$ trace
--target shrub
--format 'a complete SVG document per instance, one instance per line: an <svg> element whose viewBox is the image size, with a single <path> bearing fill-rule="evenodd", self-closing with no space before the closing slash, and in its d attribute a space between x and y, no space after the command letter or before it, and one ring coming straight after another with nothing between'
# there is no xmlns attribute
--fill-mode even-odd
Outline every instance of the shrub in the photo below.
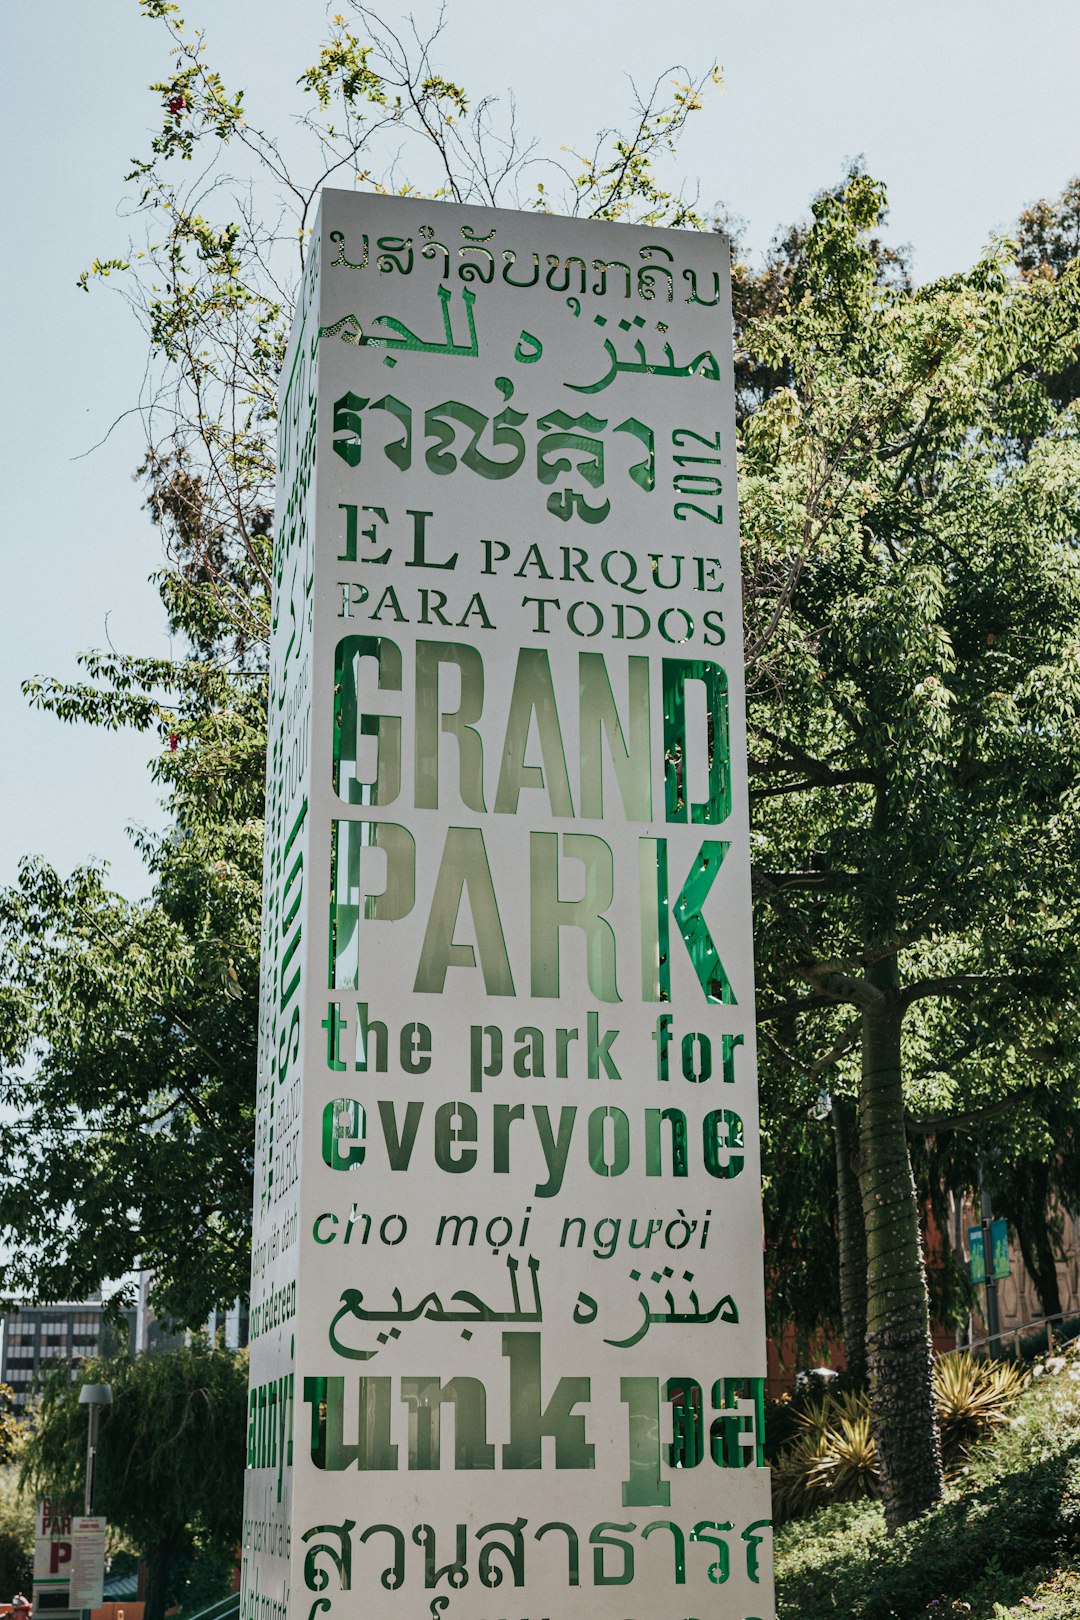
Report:
<svg viewBox="0 0 1080 1620"><path fill-rule="evenodd" d="M871 1430L869 1397L853 1392L840 1395L826 1394L800 1404L790 1402L788 1418L794 1437L778 1453L773 1476L774 1515L779 1523L828 1505L877 1497L879 1486L876 1446ZM934 1390L944 1466L949 1477L966 1463L973 1443L1008 1422L1027 1383L1027 1375L1013 1364L978 1360L965 1350L940 1357L935 1364Z"/></svg>
<svg viewBox="0 0 1080 1620"><path fill-rule="evenodd" d="M870 1432L869 1400L862 1394L848 1393L838 1396L829 1394L813 1399L800 1408L792 1406L791 1418L795 1436L780 1454L773 1475L773 1512L779 1523L827 1504L849 1502L878 1494L877 1450Z"/></svg>
<svg viewBox="0 0 1080 1620"><path fill-rule="evenodd" d="M888 1538L880 1508L875 1503L835 1509L793 1529L806 1531L806 1541L792 1545L786 1530L778 1538L778 1620L917 1620L932 1601L952 1600L995 1569L1007 1574L1027 1570L1037 1563L1055 1563L1076 1543L1080 1500L1080 1440L1022 1474L1012 1474L968 1495L953 1491L936 1509ZM845 1523L832 1515L853 1514Z"/></svg>
<svg viewBox="0 0 1080 1620"><path fill-rule="evenodd" d="M948 1474L964 1462L972 1445L989 1431L1008 1422L1028 1381L1027 1374L1012 1363L978 1360L966 1350L939 1357L934 1366L934 1392L943 1463Z"/></svg>
<svg viewBox="0 0 1080 1620"><path fill-rule="evenodd" d="M987 1595L980 1613L993 1614L991 1592L1012 1586L1014 1578L1040 1565L1053 1567L1080 1547L1080 1362L1073 1361L1055 1375L1041 1377L1019 1401L1016 1415L976 1449L938 1508L888 1538L879 1505L869 1502L831 1507L810 1519L784 1526L777 1535L778 1618L784 1620L921 1620L927 1615L954 1613L953 1603Z"/></svg>
<svg viewBox="0 0 1080 1620"><path fill-rule="evenodd" d="M30 1591L33 1571L34 1504L31 1496L20 1493L18 1485L18 1469L13 1466L0 1467L0 1596L5 1602L15 1590Z"/></svg>

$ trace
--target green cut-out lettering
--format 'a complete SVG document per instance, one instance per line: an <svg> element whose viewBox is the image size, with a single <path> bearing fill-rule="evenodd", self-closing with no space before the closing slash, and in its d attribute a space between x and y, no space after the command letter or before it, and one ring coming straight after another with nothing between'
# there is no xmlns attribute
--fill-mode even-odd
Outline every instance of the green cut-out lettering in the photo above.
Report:
<svg viewBox="0 0 1080 1620"><path fill-rule="evenodd" d="M649 822L652 816L651 744L648 658L635 656L628 658L628 700L627 707L629 744L618 714L603 654L583 652L579 657L580 780L580 816L599 819L604 816L603 767L606 741L627 820Z"/></svg>
<svg viewBox="0 0 1080 1620"><path fill-rule="evenodd" d="M360 1002L357 1006L357 1033L355 1069L362 1072L370 1070L381 1073L387 1073L388 1041L388 1031L385 1021L369 1019L368 1003Z"/></svg>
<svg viewBox="0 0 1080 1620"><path fill-rule="evenodd" d="M414 985L415 991L442 993L449 967L476 967L476 951L472 945L455 942L454 935L464 893L468 894L486 992L490 995L515 995L514 985L482 831L478 828L452 828L448 830Z"/></svg>
<svg viewBox="0 0 1080 1620"><path fill-rule="evenodd" d="M406 1107L404 1122L399 1132L394 1101L382 1100L377 1104L390 1168L396 1172L408 1172L417 1134L423 1113L424 1103L417 1101L410 1101Z"/></svg>
<svg viewBox="0 0 1080 1620"><path fill-rule="evenodd" d="M370 409L386 411L396 418L405 430L401 439L392 441L384 446L384 454L402 471L408 470L412 460L412 412L410 407L391 395L387 395L371 403Z"/></svg>
<svg viewBox="0 0 1080 1620"><path fill-rule="evenodd" d="M573 817L574 812L548 654L544 649L524 648L519 652L507 723L502 763L494 807L496 813L516 814L521 789L546 787L552 814L558 817ZM544 767L524 764L530 729L535 716Z"/></svg>
<svg viewBox="0 0 1080 1620"><path fill-rule="evenodd" d="M476 1471L495 1469L494 1446L487 1442L486 1390L479 1378L456 1377L443 1386L441 1396L444 1402L449 1400L454 1405L455 1468Z"/></svg>
<svg viewBox="0 0 1080 1620"><path fill-rule="evenodd" d="M346 433L349 437L333 439L333 449L351 468L360 465L362 451L362 418L360 413L368 403L367 399L359 397L350 391L333 403L332 433Z"/></svg>
<svg viewBox="0 0 1080 1620"><path fill-rule="evenodd" d="M722 1075L724 1083L729 1084L734 1083L735 1075L734 1053L736 1048L744 1044L744 1034L726 1034L722 1036Z"/></svg>
<svg viewBox="0 0 1080 1620"><path fill-rule="evenodd" d="M645 492L651 492L655 486L655 437L652 429L634 417L616 425L613 431L631 434L645 447L646 455L643 460L631 466L628 470L629 477Z"/></svg>
<svg viewBox="0 0 1080 1620"><path fill-rule="evenodd" d="M762 1519L751 1523L745 1527L741 1533L741 1538L746 1546L746 1558L748 1579L755 1584L760 1584L759 1568L759 1555L758 1550L765 1538L761 1531L771 1531L773 1522L769 1519ZM731 1524L722 1528L732 1529Z"/></svg>
<svg viewBox="0 0 1080 1620"><path fill-rule="evenodd" d="M480 653L468 644L418 641L416 655L415 807L436 809L439 805L440 743L443 734L457 741L458 790L462 803L477 813L485 813L483 774L483 743L474 723L479 720L484 705L484 669ZM445 710L440 707L439 685L442 666L457 668L460 681L460 696L457 709Z"/></svg>
<svg viewBox="0 0 1080 1620"><path fill-rule="evenodd" d="M435 1117L435 1158L439 1168L449 1173L461 1173L469 1171L476 1165L477 1153L474 1148L462 1145L477 1141L477 1118L475 1109L465 1103L452 1101L438 1107Z"/></svg>
<svg viewBox="0 0 1080 1620"><path fill-rule="evenodd" d="M666 819L670 822L690 822L696 824L718 824L727 818L731 810L731 778L729 713L726 671L719 664L699 659L662 659L662 687L663 691ZM685 685L688 680L700 681L706 688L707 718L708 798L700 803L689 803L686 777L687 751Z"/></svg>
<svg viewBox="0 0 1080 1620"><path fill-rule="evenodd" d="M604 443L599 436L607 425L606 421L587 413L575 418L564 411L557 410L537 419L537 426L543 435L537 445L537 478L544 485L555 483L562 474L575 472L595 489L604 482ZM572 456L581 457L580 464L575 468Z"/></svg>
<svg viewBox="0 0 1080 1620"><path fill-rule="evenodd" d="M670 1506L670 1485L660 1478L661 1449L659 1415L659 1384L655 1378L623 1377L620 1381L620 1399L628 1408L629 1478L622 1483L622 1506Z"/></svg>
<svg viewBox="0 0 1080 1620"><path fill-rule="evenodd" d="M672 909L675 921L691 959L697 979L709 1002L736 1004L737 999L709 929L701 912L730 844L726 842L704 840Z"/></svg>
<svg viewBox="0 0 1080 1620"><path fill-rule="evenodd" d="M334 1171L346 1171L363 1163L366 1153L365 1140L365 1113L362 1105L353 1098L336 1098L324 1107L322 1118L322 1155L324 1163Z"/></svg>
<svg viewBox="0 0 1080 1620"><path fill-rule="evenodd" d="M534 1191L536 1196L549 1197L557 1195L561 1187L570 1146L577 1110L573 1106L561 1107L557 1136L552 1133L549 1110L546 1105L533 1105L533 1113L548 1173L547 1182L536 1184Z"/></svg>
<svg viewBox="0 0 1080 1620"><path fill-rule="evenodd" d="M659 1530L667 1530L672 1538L674 1557L674 1576L676 1585L685 1584L686 1576L685 1538L682 1527L671 1521L656 1520L642 1528L642 1538L647 1540L651 1534Z"/></svg>
<svg viewBox="0 0 1080 1620"><path fill-rule="evenodd" d="M704 1083L712 1076L712 1045L708 1036L699 1032L689 1032L683 1036L681 1043L681 1067L683 1076L691 1083ZM697 1058L695 1061L695 1046L697 1050Z"/></svg>
<svg viewBox="0 0 1080 1620"><path fill-rule="evenodd" d="M344 1377L305 1377L304 1382L304 1400L311 1408L310 1454L316 1467L328 1471L342 1471L355 1464L365 1470L393 1470L397 1468L397 1448L390 1440L391 1381L389 1377L362 1378L358 1379L359 1417L356 1443L346 1443L344 1439Z"/></svg>
<svg viewBox="0 0 1080 1620"><path fill-rule="evenodd" d="M559 891L559 833L530 833L531 991L536 997L557 997L560 992L560 932L563 927L575 927L584 933L588 985L593 995L606 1002L620 1001L616 979L616 943L614 931L603 914L611 905L614 893L613 853L605 841L591 834L561 834L563 854L582 862L585 868L585 895L579 900L562 900Z"/></svg>
<svg viewBox="0 0 1080 1620"><path fill-rule="evenodd" d="M510 1129L513 1123L523 1120L525 1115L525 1104L495 1104L493 1112L493 1170L495 1174L510 1174L510 1154L509 1143Z"/></svg>
<svg viewBox="0 0 1080 1620"><path fill-rule="evenodd" d="M531 1077L542 1078L545 1072L544 1063L544 1036L539 1028L532 1026L523 1026L515 1031L514 1039L516 1044L513 1060L514 1073L520 1077Z"/></svg>
<svg viewBox="0 0 1080 1620"><path fill-rule="evenodd" d="M330 989L357 989L360 982L360 921L398 921L411 911L415 900L415 842L408 828L389 822L334 821L331 825L331 903L329 915ZM362 890L362 853L369 847L383 852L386 863L386 880L381 893Z"/></svg>
<svg viewBox="0 0 1080 1620"><path fill-rule="evenodd" d="M542 1540L545 1534L557 1529L566 1535L568 1556L568 1586L577 1588L580 1584L579 1541L577 1531L570 1525L562 1521L553 1521L538 1527L534 1533L537 1540Z"/></svg>
<svg viewBox="0 0 1080 1620"><path fill-rule="evenodd" d="M401 717L359 713L359 667L362 659L374 658L378 671L377 688L380 692L402 692L402 657L398 645L385 637L347 636L339 640L335 653L333 732L333 784L335 792L347 803L384 806L392 802L401 790ZM359 738L374 737L376 748L376 765L374 781L361 781L358 774Z"/></svg>
<svg viewBox="0 0 1080 1620"><path fill-rule="evenodd" d="M710 1452L713 1462L722 1468L764 1467L764 1380L760 1378L739 1379L725 1378L715 1382L712 1389L712 1405L721 1415L714 1419L710 1428ZM750 1412L743 1411L743 1407L748 1402L753 1404ZM750 1445L743 1444L743 1436L750 1436Z"/></svg>
<svg viewBox="0 0 1080 1620"><path fill-rule="evenodd" d="M717 1559L707 1568L708 1579L714 1584L723 1584L728 1579L730 1572L730 1552L723 1533L733 1530L733 1524L729 1521L699 1521L694 1527L690 1536L691 1542L699 1542L713 1546L717 1552ZM710 1536L709 1531L717 1532Z"/></svg>
<svg viewBox="0 0 1080 1620"><path fill-rule="evenodd" d="M630 1154L629 1139L629 1123L626 1113L617 1107L603 1107L594 1110L589 1114L588 1129L588 1149L591 1168L598 1174L605 1177L614 1177L623 1174L628 1166ZM611 1155L609 1160L607 1153L606 1127L609 1121L612 1128Z"/></svg>
<svg viewBox="0 0 1080 1620"><path fill-rule="evenodd" d="M518 429L528 420L526 414L507 406L493 418L471 406L452 400L426 410L424 418L425 433L436 441L425 451L425 460L431 472L444 475L452 473L457 467L458 457L452 449L456 431L454 424L460 424L472 434L460 458L462 464L486 479L500 480L510 477L522 466L526 452L525 441ZM480 441L490 422L492 429L492 447L509 452L499 460L479 450ZM496 380L505 397L514 390L506 378Z"/></svg>
<svg viewBox="0 0 1080 1620"><path fill-rule="evenodd" d="M665 1385L665 1400L672 1405L673 1441L667 1448L668 1467L687 1469L697 1467L704 1457L704 1436L701 1385L693 1379L677 1377L668 1380Z"/></svg>
<svg viewBox="0 0 1080 1620"><path fill-rule="evenodd" d="M671 1000L670 944L667 839L639 839L639 887L641 962L641 1000L648 1002L665 1002Z"/></svg>
<svg viewBox="0 0 1080 1620"><path fill-rule="evenodd" d="M510 1440L502 1446L502 1466L507 1469L540 1469L542 1465L542 1443L545 1436L554 1439L556 1469L594 1469L596 1448L586 1440L585 1418L572 1410L577 1403L590 1401L591 1381L584 1377L561 1377L546 1405L542 1403L541 1366L541 1340L539 1334L506 1332L502 1336L502 1354L510 1361Z"/></svg>
<svg viewBox="0 0 1080 1620"><path fill-rule="evenodd" d="M671 1173L674 1178L685 1178L688 1174L687 1128L686 1113L676 1108L669 1107L664 1109L646 1109L645 1114L645 1153L646 1175L652 1177L663 1176L661 1124L665 1121L670 1127Z"/></svg>
<svg viewBox="0 0 1080 1620"><path fill-rule="evenodd" d="M736 1113L727 1109L710 1111L703 1120L704 1157L707 1170L713 1176L724 1179L733 1179L741 1173L744 1166L744 1158L741 1152L735 1151L744 1148L744 1128L742 1118Z"/></svg>
<svg viewBox="0 0 1080 1620"><path fill-rule="evenodd" d="M635 1555L633 1544L621 1538L634 1531L635 1527L632 1523L622 1524L610 1521L603 1521L595 1526L590 1534L590 1542L593 1546L593 1577L595 1586L604 1586L630 1584L634 1579ZM609 1547L618 1550L622 1556L622 1567L612 1572L605 1563L604 1549ZM621 1532L617 1536L611 1532Z"/></svg>

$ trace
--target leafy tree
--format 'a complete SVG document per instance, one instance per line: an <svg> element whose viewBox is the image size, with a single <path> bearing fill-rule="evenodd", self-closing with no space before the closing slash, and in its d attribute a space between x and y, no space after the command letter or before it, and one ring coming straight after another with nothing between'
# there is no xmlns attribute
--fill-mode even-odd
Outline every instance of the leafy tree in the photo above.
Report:
<svg viewBox="0 0 1080 1620"><path fill-rule="evenodd" d="M20 1492L16 1459L26 1434L26 1426L14 1409L14 1392L8 1384L0 1384L0 1593L9 1595L19 1590L29 1590L33 1568L33 1501Z"/></svg>
<svg viewBox="0 0 1080 1620"><path fill-rule="evenodd" d="M1061 1208L1073 1208L1080 1197L1080 1157L1076 1150L1077 1094L1057 1076L1054 1091L1039 1086L968 1111L907 1118L915 1152L913 1165L921 1208L933 1207L940 1233L946 1232L945 1193L967 1194L980 1183L980 1144L995 1211L1009 1219L1046 1316L1062 1313L1056 1263L1060 1250ZM813 1134L804 1121L805 1096L790 1086L794 1065L778 1055L791 1032L780 1031L766 1070L766 1229L778 1280L770 1300L806 1331L837 1320L834 1286L839 1264L848 1372L859 1385L865 1363L865 1247L860 1224L843 1218L845 1186L854 1186L852 1167L858 1163L857 1138L848 1143L848 1098L833 1096L830 1116L837 1148L839 1254L829 1208L798 1224L804 1235L797 1248L786 1241L792 1180L799 1178L800 1156L791 1144ZM748 349L745 334L753 321L775 313L803 271L809 228L799 225L780 235L760 272L737 264L734 279L737 357L736 370L741 422L793 379L789 360L770 368ZM1053 281L1078 256L1077 212L1080 181L1073 180L1055 203L1044 199L1020 214L1016 263L1022 277ZM929 1275L934 1316L939 1322L958 1323L968 1314L974 1297L964 1274L952 1263L946 1249ZM863 238L882 284L911 290L904 259L882 239L875 226ZM1080 364L1066 364L1063 370L1040 376L1051 402L1059 409L1080 394ZM775 1197L770 1155L772 1142L783 1142L786 1197ZM805 1176L808 1218L819 1188L817 1153L812 1151ZM835 1060L827 1055L807 1059L806 1077L821 1080ZM842 199L846 182L823 195ZM798 1268L799 1286L787 1286L792 1267ZM1031 447L1030 434L1017 437L1024 452Z"/></svg>
<svg viewBox="0 0 1080 1620"><path fill-rule="evenodd" d="M77 1296L140 1265L153 1269L153 1304L177 1322L195 1325L248 1288L266 696L277 376L320 186L336 182L403 191L397 165L409 160L438 196L667 224L700 225L690 199L661 185L654 165L674 148L715 69L695 79L680 68L635 107L629 133L603 131L591 148L544 164L489 97L476 103L437 70L434 35L409 46L363 4L334 19L315 61L301 75L303 153L294 165L207 61L204 36L189 30L171 0L140 0L140 12L164 29L171 53L169 74L153 86L161 125L128 177L146 234L122 255L96 260L81 282L117 284L146 330L152 368L143 477L149 515L160 530L167 562L157 579L170 628L186 652L174 661L93 652L85 657L83 682L28 681L30 699L66 721L139 728L161 738L156 771L173 825L165 838L139 840L154 882L150 900L135 905L110 891L104 871L86 867L65 880L38 860L24 863L18 884L0 896L0 1104L0 1230L13 1241L7 1286L43 1300Z"/></svg>
<svg viewBox="0 0 1080 1620"><path fill-rule="evenodd" d="M20 1490L17 1465L6 1463L0 1467L0 1590L6 1602L16 1591L30 1592L33 1574L34 1506L32 1497Z"/></svg>
<svg viewBox="0 0 1080 1620"><path fill-rule="evenodd" d="M22 1455L22 1480L40 1494L54 1492L78 1501L84 1489L87 1416L78 1403L82 1383L111 1383L113 1404L102 1410L95 1482L95 1507L138 1548L149 1566L145 1620L160 1620L184 1578L195 1546L222 1557L234 1552L240 1540L247 1409L247 1358L196 1340L181 1349L81 1362L74 1382L67 1367L58 1368L45 1382L34 1426Z"/></svg>
<svg viewBox="0 0 1080 1620"><path fill-rule="evenodd" d="M858 1095L861 1199L867 1248L867 1354L888 1521L893 1527L928 1507L942 1487L931 1409L927 1289L906 1133L908 1113L953 1116L1040 1085L1075 1044L1075 906L1069 873L1077 851L1078 707L1080 700L1080 447L1075 413L1059 410L1045 382L1075 355L1080 334L1080 272L1070 268L1053 282L1017 278L1010 248L1000 243L967 274L914 290L884 282L869 239L882 217L883 190L866 176L854 176L841 196L822 196L788 292L746 332L748 350L788 377L744 423L745 518L751 573L778 582L751 597L751 744L755 779L759 953L776 1000L762 1010L777 1064L788 1076L833 1075L836 1092Z"/></svg>
<svg viewBox="0 0 1080 1620"><path fill-rule="evenodd" d="M16 1075L7 1091L26 1111L0 1124L0 1148L9 1170L0 1183L0 1221L19 1240L6 1268L7 1286L41 1299L81 1297L141 1263L155 1271L158 1310L183 1323L204 1322L213 1306L246 1293L252 1176L254 1034L251 1014L257 997L261 830L254 801L249 816L187 823L149 852L156 886L151 902L133 905L108 891L98 870L80 870L65 882L41 863L24 863L19 889L0 897L0 922L10 986L27 1039L40 1051L32 1078Z"/></svg>
<svg viewBox="0 0 1080 1620"><path fill-rule="evenodd" d="M1080 176L1075 176L1065 187L1057 202L1041 199L1021 213L1017 230L1018 248L1017 263L1024 278L1053 281L1067 270L1080 256ZM1061 406L1080 397L1080 362L1074 358L1045 379L1048 392Z"/></svg>
<svg viewBox="0 0 1080 1620"><path fill-rule="evenodd" d="M9 1384L0 1384L0 1465L8 1463L14 1455L25 1432L25 1425L18 1416L14 1404L14 1392Z"/></svg>
<svg viewBox="0 0 1080 1620"><path fill-rule="evenodd" d="M1080 175L1067 182L1059 200L1041 199L1021 213L1018 228L1018 266L1024 276L1053 280L1063 273L1080 255Z"/></svg>

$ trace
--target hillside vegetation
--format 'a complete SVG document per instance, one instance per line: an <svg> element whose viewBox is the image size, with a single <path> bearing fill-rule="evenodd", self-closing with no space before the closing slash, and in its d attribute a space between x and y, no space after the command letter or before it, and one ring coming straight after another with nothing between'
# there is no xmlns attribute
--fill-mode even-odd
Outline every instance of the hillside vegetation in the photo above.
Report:
<svg viewBox="0 0 1080 1620"><path fill-rule="evenodd" d="M1080 1612L1080 1355L1075 1348L1036 1367L1030 1387L1016 1398L1012 1416L988 1438L975 1445L954 1473L943 1501L932 1511L887 1538L880 1504L867 1500L833 1506L783 1526L777 1533L778 1620L912 1620L924 1616L964 1615L970 1620L995 1620L1038 1613L1046 1620L1076 1620Z"/></svg>

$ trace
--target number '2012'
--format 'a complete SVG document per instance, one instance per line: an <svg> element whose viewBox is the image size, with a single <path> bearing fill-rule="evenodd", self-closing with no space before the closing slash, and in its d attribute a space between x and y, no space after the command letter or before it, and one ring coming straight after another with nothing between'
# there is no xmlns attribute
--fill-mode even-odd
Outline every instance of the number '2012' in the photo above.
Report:
<svg viewBox="0 0 1080 1620"><path fill-rule="evenodd" d="M693 472L681 471L674 476L673 485L675 493L717 498L715 511L690 501L675 501L674 516L678 521L686 521L687 513L692 513L712 523L722 523L722 507L718 498L722 491L722 481L718 474L707 472L706 468L719 467L721 460L720 434L718 429L711 439L690 429L680 428L673 431L673 446L679 450L688 439L705 446L714 453L710 455L673 455L674 462L680 469L693 466L702 470Z"/></svg>

